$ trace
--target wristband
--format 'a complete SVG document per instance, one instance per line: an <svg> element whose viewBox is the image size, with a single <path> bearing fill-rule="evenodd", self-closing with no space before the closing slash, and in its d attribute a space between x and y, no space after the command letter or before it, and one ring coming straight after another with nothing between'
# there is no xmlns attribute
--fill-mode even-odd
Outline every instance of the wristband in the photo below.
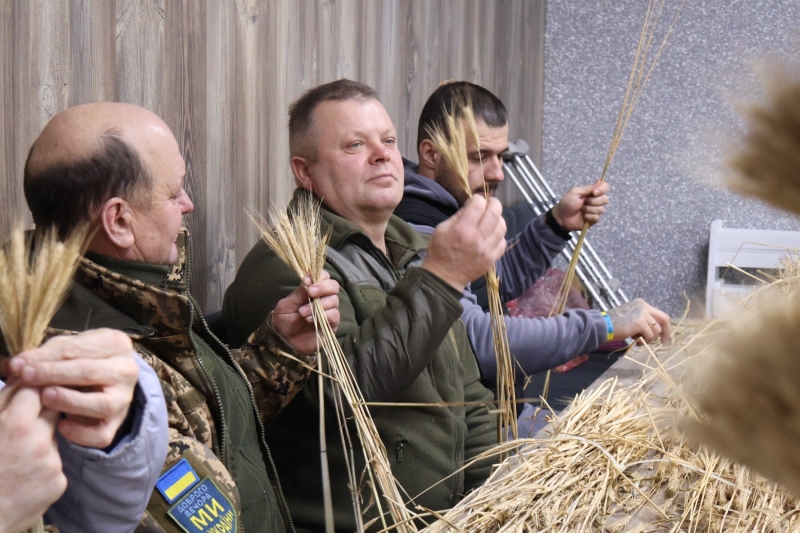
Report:
<svg viewBox="0 0 800 533"><path fill-rule="evenodd" d="M607 313L603 311L601 313L605 320L607 329L607 341L611 341L614 340L614 329L613 324L610 318Z"/></svg>
<svg viewBox="0 0 800 533"><path fill-rule="evenodd" d="M571 240L572 236L570 232L565 228L558 223L553 214L551 207L545 214L545 222L551 229L557 235L566 241Z"/></svg>

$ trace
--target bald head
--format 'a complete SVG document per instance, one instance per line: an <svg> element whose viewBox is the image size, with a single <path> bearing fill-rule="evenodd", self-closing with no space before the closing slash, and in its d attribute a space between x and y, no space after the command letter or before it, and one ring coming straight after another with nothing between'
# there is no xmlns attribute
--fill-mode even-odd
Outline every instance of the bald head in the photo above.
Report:
<svg viewBox="0 0 800 533"><path fill-rule="evenodd" d="M177 149L177 144L167 125L155 114L143 108L130 104L105 102L76 106L59 113L50 120L32 147L24 170L24 189L26 198L37 226L57 225L64 234L83 222L92 221L105 201L113 197L119 197L140 205L148 204L148 193L153 184L152 160L157 151L170 143Z"/></svg>

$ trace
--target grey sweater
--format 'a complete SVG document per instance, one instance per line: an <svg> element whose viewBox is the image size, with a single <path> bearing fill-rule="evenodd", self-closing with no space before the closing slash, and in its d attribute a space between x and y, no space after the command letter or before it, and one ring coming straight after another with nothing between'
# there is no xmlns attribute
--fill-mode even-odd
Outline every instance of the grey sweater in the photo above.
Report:
<svg viewBox="0 0 800 533"><path fill-rule="evenodd" d="M505 317L511 353L518 361L524 373L528 375L556 367L579 355L593 351L606 340L607 331L605 320L598 310L572 310L552 318ZM522 232L509 241L508 249L496 266L500 284L500 297L505 302L513 300L528 290L551 265L553 260L567 243L549 228L542 217L536 217ZM484 378L488 380L496 380L496 363L491 328L491 317L477 303L477 299L467 286L461 301L463 308L462 317ZM405 160L404 196L413 195L423 198L434 208L438 204L445 210L457 209L458 205L454 197L433 180L417 174L415 163ZM429 236L435 228L411 223L412 227Z"/></svg>

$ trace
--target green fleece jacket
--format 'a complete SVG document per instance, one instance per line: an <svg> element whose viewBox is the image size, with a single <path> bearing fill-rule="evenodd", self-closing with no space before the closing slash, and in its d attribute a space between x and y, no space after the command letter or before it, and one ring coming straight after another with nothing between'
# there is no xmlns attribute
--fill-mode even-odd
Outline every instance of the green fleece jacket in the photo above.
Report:
<svg viewBox="0 0 800 533"><path fill-rule="evenodd" d="M460 317L460 293L421 267L428 240L397 217L392 217L384 235L391 260L356 225L325 209L322 218L333 230L325 268L340 285L340 324L336 334L367 402L422 403L421 407L372 407L371 412L390 459L395 476L416 505L437 511L454 506L465 492L481 484L489 475L490 463L480 463L449 477L473 457L496 444L496 418L489 412L492 393L481 385L478 367ZM319 412L316 379L310 382L267 429L267 435L297 530L317 531L324 525L318 429ZM278 301L298 287L298 277L261 241L249 252L225 296L223 311L230 342L235 345L252 333ZM341 441L333 409L326 414L328 452L337 531L354 531L355 525ZM356 448L357 472L363 471L363 454ZM365 512L365 521L378 516L374 505ZM467 403L445 407L430 406L442 402ZM370 501L369 488L361 488L365 503ZM326 406L332 405L332 398L327 390ZM297 190L293 202L307 192ZM448 479L416 497L444 478ZM350 436L358 434L350 427Z"/></svg>

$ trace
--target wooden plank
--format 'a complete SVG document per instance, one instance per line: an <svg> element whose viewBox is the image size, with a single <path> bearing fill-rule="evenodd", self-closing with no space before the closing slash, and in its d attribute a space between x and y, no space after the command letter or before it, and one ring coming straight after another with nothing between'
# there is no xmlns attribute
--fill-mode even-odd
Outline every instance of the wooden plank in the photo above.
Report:
<svg viewBox="0 0 800 533"><path fill-rule="evenodd" d="M235 121L236 45L237 7L234 0L206 3L207 14L206 27L207 44L206 65L206 88L208 96L205 113L207 122L206 139L206 174L195 182L195 206L194 221L199 231L194 254L195 273L206 282L196 289L199 303L207 313L220 308L227 281L232 281L231 273L236 267L227 262L227 247L235 247L236 237L235 215L236 201L232 185L234 180L253 179L253 176L236 176L234 163L235 143L241 134Z"/></svg>
<svg viewBox="0 0 800 533"><path fill-rule="evenodd" d="M258 208L262 213L269 204L267 139L266 135L269 94L265 89L268 81L265 65L270 52L267 46L268 0L248 0L237 2L236 30L234 106L234 133L233 176L246 178L231 180L230 197L225 197L231 209L226 212L226 225L230 225L231 231L224 236L233 240L224 242L224 248L218 252L217 260L220 265L220 288L222 292L235 278L237 260L241 261L258 238L257 234L244 208ZM280 175L275 175L276 182Z"/></svg>
<svg viewBox="0 0 800 533"><path fill-rule="evenodd" d="M22 198L22 173L15 173L14 158L14 114L12 105L1 105L0 110L0 156L0 171L3 177L0 181L0 197L3 201L0 211L0 239L3 243L16 222L24 219L27 209L23 207L25 202ZM15 45L13 26L14 18L14 3L4 2L0 4L0 102L13 102L14 90L12 70Z"/></svg>
<svg viewBox="0 0 800 533"><path fill-rule="evenodd" d="M194 245L193 255L192 292L205 311L213 311L219 308L212 305L210 310L205 298L206 276L203 257L206 236L205 221L200 215L206 209L197 198L204 199L207 170L206 121L207 100L206 73L206 26L207 22L206 3L192 0L170 0L165 5L165 68L161 84L164 104L163 118L175 135L187 167L185 186L188 194L195 202L195 211L184 219L191 233Z"/></svg>
<svg viewBox="0 0 800 533"><path fill-rule="evenodd" d="M12 60L13 98L5 102L13 111L13 166L11 175L15 177L10 195L3 200L4 208L13 212L15 217L25 216L25 222L30 221L22 192L21 182L22 172L29 148L47 122L58 112L67 108L71 89L69 75L70 46L69 31L69 4L67 0L16 0L13 5L13 55Z"/></svg>
<svg viewBox="0 0 800 533"><path fill-rule="evenodd" d="M165 23L166 7L164 0L117 0L115 18L117 75L119 100L142 106L163 117L165 111L166 95L162 92L164 78L173 74L165 69L166 61L166 27Z"/></svg>
<svg viewBox="0 0 800 533"><path fill-rule="evenodd" d="M93 102L117 100L115 37L115 2L99 2L91 0L69 0L69 37L70 41L69 74L70 81L69 102L70 106Z"/></svg>

